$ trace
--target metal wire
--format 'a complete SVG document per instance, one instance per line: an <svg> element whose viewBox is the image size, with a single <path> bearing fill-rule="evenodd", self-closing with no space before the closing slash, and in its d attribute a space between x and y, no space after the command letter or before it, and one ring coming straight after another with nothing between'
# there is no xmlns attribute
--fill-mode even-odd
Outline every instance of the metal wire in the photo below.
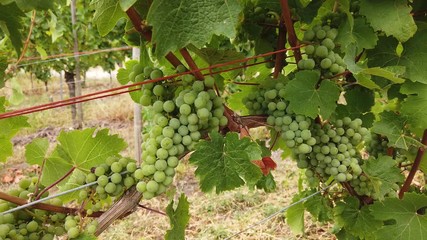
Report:
<svg viewBox="0 0 427 240"><path fill-rule="evenodd" d="M328 186L324 188L323 188L318 191L291 204L283 208L267 217L251 225L250 225L246 228L224 239L227 240L228 240L245 232L251 229L268 221L278 215L284 212L290 208L309 199L333 186L335 184L332 184Z"/></svg>

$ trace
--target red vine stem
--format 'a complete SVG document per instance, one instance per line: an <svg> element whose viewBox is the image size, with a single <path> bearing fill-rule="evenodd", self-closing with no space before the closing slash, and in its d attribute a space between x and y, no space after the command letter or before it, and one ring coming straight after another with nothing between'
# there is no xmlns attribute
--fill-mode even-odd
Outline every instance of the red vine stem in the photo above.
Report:
<svg viewBox="0 0 427 240"><path fill-rule="evenodd" d="M150 30L149 30L147 26L142 24L142 20L139 14L134 7L130 7L126 12L129 18L133 24L135 28L146 40L150 42L152 38L152 34ZM180 61L173 53L169 52L165 57L174 67L176 67L183 64Z"/></svg>
<svg viewBox="0 0 427 240"><path fill-rule="evenodd" d="M19 58L16 63L17 66L19 63L23 58L25 54L29 44L31 35L32 35L33 28L35 24L36 10L33 10L32 16L31 19L31 23L28 35L24 45L23 49Z"/></svg>
<svg viewBox="0 0 427 240"><path fill-rule="evenodd" d="M291 16L290 9L288 4L288 0L281 0L280 2L282 11L282 15L286 29L288 34L288 38L289 44L293 47L299 46L298 45L298 39L297 39ZM299 62L302 58L301 53L299 48L293 50L294 52L296 62Z"/></svg>
<svg viewBox="0 0 427 240"><path fill-rule="evenodd" d="M402 187L399 192L399 198L402 199L404 195L404 193L408 191L415 175L418 169L424 154L426 147L424 146L418 149L417 155L415 159L411 169ZM424 145L427 145L427 129L425 129L423 135L422 142L420 142Z"/></svg>
<svg viewBox="0 0 427 240"><path fill-rule="evenodd" d="M51 204L42 203L38 203L38 204L33 205L29 208L44 210L51 212L61 213L68 214L74 214L78 213L78 209L60 206L51 205ZM4 200L11 203L18 205L22 205L27 204L27 200L25 199L9 195L3 192L0 192L0 199ZM87 216L92 217L98 217L100 216L104 213L100 211L99 212L95 212L92 214Z"/></svg>
<svg viewBox="0 0 427 240"><path fill-rule="evenodd" d="M36 200L40 199L41 196L46 192L55 186L66 178L71 175L76 168L74 165L66 174L57 180L49 186L44 189L37 195Z"/></svg>
<svg viewBox="0 0 427 240"><path fill-rule="evenodd" d="M182 48L180 51L180 52L184 59L187 63L190 69L193 71L196 78L196 79L201 80L205 79L204 78L203 74L201 73L193 59L190 54L186 48Z"/></svg>
<svg viewBox="0 0 427 240"><path fill-rule="evenodd" d="M161 211L150 208L145 206L141 204L138 204L138 206L149 211L151 211L162 215L167 216L166 213L165 213Z"/></svg>
<svg viewBox="0 0 427 240"><path fill-rule="evenodd" d="M283 17L283 13L282 15L282 19L280 20L279 27L280 25L278 38L277 45L277 50L281 50L285 48L286 34L286 28L284 24ZM275 66L273 74L273 78L277 79L284 66L285 52L281 52L277 54L276 53Z"/></svg>

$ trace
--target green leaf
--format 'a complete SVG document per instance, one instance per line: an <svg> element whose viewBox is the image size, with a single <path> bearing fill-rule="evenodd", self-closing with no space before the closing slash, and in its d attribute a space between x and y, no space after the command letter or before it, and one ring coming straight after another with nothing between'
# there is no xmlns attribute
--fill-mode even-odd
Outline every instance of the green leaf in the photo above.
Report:
<svg viewBox="0 0 427 240"><path fill-rule="evenodd" d="M350 26L348 19L342 24L340 26L336 40L337 43L341 44L341 49L345 49L351 44L355 44L357 47L357 53L360 53L364 49L373 49L376 45L378 38L372 28L366 22L364 18L355 18L354 21L354 27Z"/></svg>
<svg viewBox="0 0 427 240"><path fill-rule="evenodd" d="M16 3L20 9L24 11L39 10L47 10L53 8L54 4L54 1L48 0L30 0L32 1L26 0L15 0Z"/></svg>
<svg viewBox="0 0 427 240"><path fill-rule="evenodd" d="M353 197L347 197L342 201L337 203L334 209L334 218L337 224L342 227L348 232L353 235L357 236L362 239L373 239L373 234L383 225L382 221L376 220L369 210L368 206L364 206L360 208L360 204L358 199Z"/></svg>
<svg viewBox="0 0 427 240"><path fill-rule="evenodd" d="M95 10L93 21L96 25L99 33L103 36L107 35L115 26L120 19L128 17L127 16L120 6L120 1L112 0L92 0L91 4L91 8Z"/></svg>
<svg viewBox="0 0 427 240"><path fill-rule="evenodd" d="M295 75L295 79L290 81L285 87L285 93L286 99L290 102L289 106L295 113L307 116L313 118L317 117L317 115L321 115L324 119L328 119L335 110L340 93L339 88L333 82L326 80L321 81L320 86L317 86L320 79L319 73L315 71L300 71Z"/></svg>
<svg viewBox="0 0 427 240"><path fill-rule="evenodd" d="M393 185L403 182L404 176L400 173L400 169L396 165L396 161L392 158L388 156L380 156L377 158L371 158L363 164L362 168L364 172L373 186L376 194L379 200L383 200L385 195L390 192L390 189L393 189Z"/></svg>
<svg viewBox="0 0 427 240"><path fill-rule="evenodd" d="M261 150L259 146L248 138L239 139L239 134L230 132L224 137L215 131L210 134L210 141L202 141L196 145L196 149L191 156L189 161L197 166L195 173L199 177L201 190L204 192L208 192L216 188L216 193L234 189L246 183L251 186L255 185L262 176L261 170L250 160L258 160L262 158L261 154Z"/></svg>
<svg viewBox="0 0 427 240"><path fill-rule="evenodd" d="M373 124L374 116L371 110L372 107L375 103L375 99L374 92L362 87L355 87L345 92L344 96L346 101L346 105L338 105L336 110L337 118L349 117L353 119L358 118L362 119L364 127L369 127Z"/></svg>
<svg viewBox="0 0 427 240"><path fill-rule="evenodd" d="M402 102L401 107L401 113L408 117L408 122L410 125L411 129L427 129L427 113L425 110L427 106L427 85L419 83L405 83L401 88L401 93L408 95L408 97Z"/></svg>
<svg viewBox="0 0 427 240"><path fill-rule="evenodd" d="M18 7L15 2L9 4L0 6L0 22L4 22L6 24L0 24L0 26L5 34L9 37L15 50L17 52L17 56L21 54L21 49L23 45L22 42L22 36L20 31L22 28L21 21L21 17L24 17L25 15Z"/></svg>
<svg viewBox="0 0 427 240"><path fill-rule="evenodd" d="M238 0L230 0L226 1L220 0L200 0L196 1L190 0L177 0L173 1L167 0L157 0L152 3L147 18L150 25L153 26L153 43L157 44L155 53L159 57L165 56L168 52L177 50L187 46L188 44L192 44L199 48L203 47L215 35L223 35L229 38L234 38L236 34L236 27L239 21L239 15L242 10Z"/></svg>
<svg viewBox="0 0 427 240"><path fill-rule="evenodd" d="M378 67L368 68L362 70L361 73L367 74L384 78L389 80L395 83L402 83L406 80L398 76L400 76L404 75L405 71L405 67L401 66L390 66L382 68Z"/></svg>
<svg viewBox="0 0 427 240"><path fill-rule="evenodd" d="M416 82L427 83L427 69L424 64L427 60L427 46L425 43L427 40L427 29L419 30L410 40L402 44L403 48L403 51L400 56L396 51L399 42L392 38L380 38L376 48L372 50L368 51L369 65L372 66L404 66L406 70L404 77Z"/></svg>
<svg viewBox="0 0 427 240"><path fill-rule="evenodd" d="M42 46L36 46L36 50L40 55L42 60L46 59L46 58L48 55L45 49L44 50Z"/></svg>
<svg viewBox="0 0 427 240"><path fill-rule="evenodd" d="M263 175L258 181L256 184L256 186L258 189L262 189L266 192L273 192L276 188L276 183L273 176L270 171L270 173L266 176Z"/></svg>
<svg viewBox="0 0 427 240"><path fill-rule="evenodd" d="M51 19L48 22L49 29L48 34L50 34L52 38L52 43L56 42L57 39L63 36L63 34L66 30L66 29L63 25L59 24L56 16L52 11L49 11Z"/></svg>
<svg viewBox="0 0 427 240"><path fill-rule="evenodd" d="M137 0L120 0L120 5L121 9L125 12L137 2Z"/></svg>
<svg viewBox="0 0 427 240"><path fill-rule="evenodd" d="M49 146L49 142L47 138L35 138L31 143L26 146L26 150L25 154L27 162L31 165L32 165L36 164L40 166L42 165L43 161L46 157L46 154Z"/></svg>
<svg viewBox="0 0 427 240"><path fill-rule="evenodd" d="M390 111L380 113L381 120L374 123L373 128L373 132L386 136L388 138L390 147L394 147L401 148L407 150L412 146L418 147L423 146L417 139L415 139L404 130L406 130L407 118L403 116Z"/></svg>
<svg viewBox="0 0 427 240"><path fill-rule="evenodd" d="M406 0L378 0L374 1L368 0L361 0L360 3L360 13L365 16L370 23L373 28L377 31L381 31L385 32L387 36L393 35L398 41L404 42L411 38L415 33L417 31L417 27L411 14L411 8Z"/></svg>
<svg viewBox="0 0 427 240"><path fill-rule="evenodd" d="M116 155L126 147L126 144L123 139L119 138L118 135L108 135L109 131L108 129L99 130L95 135L95 128L89 128L84 130L79 130L68 132L61 132L57 139L58 144L53 152L46 162L45 169L50 174L43 174L42 181L43 185L49 185L66 174L73 166L84 171L89 171L91 167L100 165L105 162L105 159L111 156Z"/></svg>
<svg viewBox="0 0 427 240"><path fill-rule="evenodd" d="M226 50L211 48L201 48L203 49L192 48L193 53L194 52L200 57L207 63L211 65L229 62L235 60L243 59L245 56L243 53L228 49Z"/></svg>
<svg viewBox="0 0 427 240"><path fill-rule="evenodd" d="M133 66L139 63L138 62L137 60L130 60L125 63L125 68L120 68L118 71L117 76L117 80L118 80L120 84L124 85L128 83L129 81L129 75L133 70Z"/></svg>
<svg viewBox="0 0 427 240"><path fill-rule="evenodd" d="M289 208L285 213L286 218L286 222L294 234L300 234L304 233L304 218L305 208L303 203L301 202ZM294 202L298 201L301 198L294 198L293 201Z"/></svg>
<svg viewBox="0 0 427 240"><path fill-rule="evenodd" d="M320 222L326 222L331 220L332 216L332 206L331 208L329 199L324 196L320 195L316 195L304 201L304 206L307 211ZM307 195L307 196L316 192L312 190L305 194Z"/></svg>
<svg viewBox="0 0 427 240"><path fill-rule="evenodd" d="M396 240L419 239L424 239L427 234L427 216L424 214L419 214L417 211L423 208L427 207L427 196L414 193L406 193L402 199L392 198L388 198L382 202L376 202L370 207L371 213L376 219L383 221L394 220L394 222L383 226L383 227L374 233L378 239L392 239Z"/></svg>
<svg viewBox="0 0 427 240"><path fill-rule="evenodd" d="M183 194L181 194L177 207L174 209L174 203L173 199L166 209L166 212L170 220L171 229L166 232L165 239L168 240L180 240L185 239L185 229L189 222L190 217L189 212L189 203L186 196Z"/></svg>

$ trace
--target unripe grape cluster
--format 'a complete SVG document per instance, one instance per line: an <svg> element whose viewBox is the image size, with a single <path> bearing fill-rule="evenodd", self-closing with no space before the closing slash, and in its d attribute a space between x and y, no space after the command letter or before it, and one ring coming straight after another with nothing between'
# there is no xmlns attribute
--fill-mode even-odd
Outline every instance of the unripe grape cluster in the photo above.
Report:
<svg viewBox="0 0 427 240"><path fill-rule="evenodd" d="M208 76L202 81L197 81L193 75L183 75L180 81L174 80L164 83L146 84L142 86L143 95L141 98L141 104L145 106L149 106L154 115L150 127L150 131L143 134L142 155L143 161L139 168L133 173L137 183L136 187L138 191L142 192L145 199L150 199L166 191L167 188L172 182L179 159L184 153L194 150L195 144L208 132L213 130L218 131L220 127L227 126L228 120L224 115L223 99L217 96L213 88L215 82L213 77ZM163 76L163 73L157 69L144 68L143 72L148 74L149 71L152 79ZM179 73L185 71L184 66L180 66L176 69ZM142 71L134 68L134 70Z"/></svg>
<svg viewBox="0 0 427 240"><path fill-rule="evenodd" d="M316 24L312 29L308 29L304 34L304 41L310 42L310 45L303 48L308 58L300 60L297 64L299 69L304 70L321 69L323 77L329 77L345 72L346 68L346 65L340 55L334 52L334 50L336 47L334 41L338 34L338 30L327 25L321 26Z"/></svg>
<svg viewBox="0 0 427 240"><path fill-rule="evenodd" d="M365 146L367 153L368 151L369 156L377 157L380 155L386 155L387 153L388 144L388 140L380 135L373 133L372 133L366 138L366 142Z"/></svg>
<svg viewBox="0 0 427 240"><path fill-rule="evenodd" d="M19 210L12 213L8 213L0 216L0 239L37 240L53 240L55 236L62 236L66 235L69 239L77 238L83 230L89 233L94 233L96 229L96 220L86 226L86 229L81 229L79 225L74 222L80 221L80 217L51 212L37 209L26 209L24 210ZM39 178L35 177L30 179L22 179L19 183L19 188L8 191L9 195L26 199L34 198L36 193L41 191L44 187L37 183ZM4 212L16 207L16 205L12 203L0 200L0 212ZM46 203L57 206L63 206L62 200L55 198L47 201ZM48 192L47 191L42 197L48 197ZM74 223L69 222L69 219L73 219ZM39 186L37 191L35 192L37 184Z"/></svg>
<svg viewBox="0 0 427 240"><path fill-rule="evenodd" d="M362 173L360 152L358 151L357 147L364 139L368 132L366 128L362 127L362 121L359 119L352 120L347 117L337 120L332 124L328 123L322 126L318 124L314 124L312 130L316 143L311 154L297 154L297 165L301 168L307 168L305 173L310 182L314 180L315 175L318 179L327 180L331 175L337 182L346 182L358 177Z"/></svg>
<svg viewBox="0 0 427 240"><path fill-rule="evenodd" d="M297 153L307 154L311 152L313 147L316 143L315 137L313 138L310 130L312 123L311 119L302 115L296 115L289 109L288 104L284 99L284 83L279 82L270 88L262 87L251 93L245 98L243 100L246 106L251 114L264 114L268 115L267 124L276 131L280 133L287 146L292 149Z"/></svg>

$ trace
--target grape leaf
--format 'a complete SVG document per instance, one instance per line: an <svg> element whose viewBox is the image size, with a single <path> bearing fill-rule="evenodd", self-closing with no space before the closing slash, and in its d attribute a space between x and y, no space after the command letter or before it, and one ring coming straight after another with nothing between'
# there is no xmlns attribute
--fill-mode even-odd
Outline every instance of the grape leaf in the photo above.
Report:
<svg viewBox="0 0 427 240"><path fill-rule="evenodd" d="M93 21L97 28L101 36L107 35L115 26L118 21L123 18L127 16L120 6L120 1L112 0L91 0L90 7L95 10L94 16L93 17Z"/></svg>
<svg viewBox="0 0 427 240"><path fill-rule="evenodd" d="M421 214L417 212L420 209L427 207L427 196L414 193L406 193L402 199L394 198L388 198L384 201L380 202L379 201L370 206L371 213L376 219L384 221L393 220L396 222L385 225L374 233L378 239L393 239L397 240L416 239L424 239L427 234L427 217L425 214Z"/></svg>
<svg viewBox="0 0 427 240"><path fill-rule="evenodd" d="M173 199L166 209L166 212L170 220L171 229L166 232L165 239L168 240L178 240L185 239L185 229L188 224L190 218L189 211L189 203L186 196L183 194L181 194L177 206L174 210L174 203Z"/></svg>
<svg viewBox="0 0 427 240"><path fill-rule="evenodd" d="M15 0L16 3L20 9L24 11L39 10L47 10L53 8L54 4L54 1L48 0L30 0L32 1L24 0Z"/></svg>
<svg viewBox="0 0 427 240"><path fill-rule="evenodd" d="M360 204L358 199L353 197L347 197L342 201L337 203L334 209L334 218L337 224L342 227L351 234L359 237L362 239L373 239L373 234L383 225L382 221L376 220L369 210L368 206L364 206L360 208Z"/></svg>
<svg viewBox="0 0 427 240"><path fill-rule="evenodd" d="M13 154L13 146L11 142L11 138L23 128L30 126L27 121L27 117L21 116L16 117L8 118L0 120L0 130L1 128L0 135L0 162L5 162L7 158ZM0 97L0 114L5 111L4 103L5 105L5 97Z"/></svg>
<svg viewBox="0 0 427 240"><path fill-rule="evenodd" d="M390 111L387 111L380 114L381 120L374 123L373 128L373 132L383 135L387 137L389 141L389 146L392 147L402 148L403 149L408 150L410 146L419 147L424 145L416 139L415 139L407 133L405 132L406 128L407 121L408 121L406 117L395 113Z"/></svg>
<svg viewBox="0 0 427 240"><path fill-rule="evenodd" d="M415 33L417 31L417 27L411 14L411 8L408 4L406 0L378 0L374 1L366 0L362 0L360 3L360 13L365 16L370 23L373 28L377 31L381 31L385 32L387 36L391 35L398 39L399 41L404 42L411 38Z"/></svg>
<svg viewBox="0 0 427 240"><path fill-rule="evenodd" d="M21 53L21 49L23 45L22 42L22 36L20 31L22 28L21 21L21 17L24 17L25 15L19 8L15 2L5 5L0 6L0 22L4 22L4 24L0 24L0 27L3 31L9 37L16 52L17 52L18 57Z"/></svg>
<svg viewBox="0 0 427 240"><path fill-rule="evenodd" d="M243 185L245 182L250 186L255 185L262 176L261 170L254 164L250 161L261 159L261 150L257 144L253 142L248 138L239 139L239 134L228 132L225 137L213 131L210 135L210 141L202 141L196 145L196 149L191 156L189 161L193 164L197 165L196 174L200 180L200 187L203 192L208 192L216 188L216 193L218 193L236 188Z"/></svg>
<svg viewBox="0 0 427 240"><path fill-rule="evenodd" d="M120 6L123 11L126 11L133 5L138 1L136 0L120 0Z"/></svg>
<svg viewBox="0 0 427 240"><path fill-rule="evenodd" d="M294 205L288 209L285 213L286 218L286 222L294 234L302 234L304 231L304 218L305 208L303 203L299 203L295 205ZM299 201L300 197L296 198L294 196L293 202ZM295 195L298 196L300 195Z"/></svg>
<svg viewBox="0 0 427 240"><path fill-rule="evenodd" d="M392 158L388 156L380 156L374 159L372 158L365 162L362 167L363 171L366 175L373 186L376 194L379 200L383 200L385 195L390 192L391 189L393 189L393 185L403 182L404 176L400 173L400 169L396 165L396 161Z"/></svg>
<svg viewBox="0 0 427 240"><path fill-rule="evenodd" d="M405 83L401 88L401 93L408 95L408 96L405 100L401 105L401 113L408 117L408 122L410 125L411 129L427 129L427 113L425 110L427 106L427 85L419 83Z"/></svg>
<svg viewBox="0 0 427 240"><path fill-rule="evenodd" d="M346 101L346 105L338 105L336 110L337 118L349 117L353 119L358 118L362 119L364 127L369 127L373 124L374 116L371 110L372 106L375 104L374 95L373 91L371 91L362 87L356 87L347 91L346 91L344 96Z"/></svg>
<svg viewBox="0 0 427 240"><path fill-rule="evenodd" d="M368 51L369 65L372 66L404 66L406 70L404 77L416 82L427 83L427 68L425 68L424 64L427 60L427 46L425 43L427 40L427 29L423 29L418 31L410 40L402 44L403 48L403 51L400 56L396 51L398 43L395 39L382 37L380 38L376 48L372 50Z"/></svg>
<svg viewBox="0 0 427 240"><path fill-rule="evenodd" d="M326 80L321 81L320 86L317 88L320 76L318 72L314 71L300 71L295 75L295 79L290 81L285 87L285 98L290 102L289 106L295 113L307 116L313 118L320 114L324 119L328 119L335 110L340 93L339 88L333 82Z"/></svg>
<svg viewBox="0 0 427 240"><path fill-rule="evenodd" d="M326 222L331 220L332 216L332 208L331 208L329 200L324 196L320 195L316 195L304 201L304 206L307 211L319 221L322 222ZM314 193L316 191L312 190L306 194L307 196Z"/></svg>
<svg viewBox="0 0 427 240"><path fill-rule="evenodd" d="M56 147L50 157L47 158L45 167L45 171L49 172L49 174L43 174L42 179L42 183L47 186L66 174L73 166L81 170L87 171L92 167L102 164L108 156L116 155L126 147L126 143L116 135L108 135L109 131L108 129L99 130L95 135L95 128L90 128L83 130L79 130L68 132L61 132L57 139L59 144Z"/></svg>
<svg viewBox="0 0 427 240"><path fill-rule="evenodd" d="M49 146L49 142L47 138L35 138L31 143L26 146L26 150L25 155L27 162L28 163L32 165L36 164L40 166L42 165L44 159L45 159L47 151Z"/></svg>
<svg viewBox="0 0 427 240"><path fill-rule="evenodd" d="M339 33L336 39L337 43L341 44L341 49L344 50L351 44L355 44L357 47L357 54L361 52L364 49L373 49L376 45L378 38L372 28L366 22L364 18L355 18L354 21L354 26L350 26L350 22L346 19L344 23L340 25L339 29Z"/></svg>
<svg viewBox="0 0 427 240"><path fill-rule="evenodd" d="M276 188L276 183L273 176L270 171L270 173L269 174L265 176L263 175L258 181L256 184L256 186L258 189L262 189L266 192L273 192Z"/></svg>
<svg viewBox="0 0 427 240"><path fill-rule="evenodd" d="M4 56L0 56L0 88L3 88L5 85L5 72L8 66L7 59L8 58ZM0 104L1 107L3 105L1 104Z"/></svg>
<svg viewBox="0 0 427 240"><path fill-rule="evenodd" d="M125 62L125 68L120 68L118 71L117 76L117 80L118 80L120 84L124 85L128 83L129 81L129 75L133 70L133 66L139 63L135 60L130 60Z"/></svg>
<svg viewBox="0 0 427 240"><path fill-rule="evenodd" d="M63 25L59 24L56 16L52 11L49 11L51 19L48 21L49 30L47 33L51 35L52 39L52 43L54 43L58 38L62 37L66 29Z"/></svg>
<svg viewBox="0 0 427 240"><path fill-rule="evenodd" d="M234 38L236 34L236 28L239 19L239 15L242 10L238 0L230 0L226 1L218 0L177 0L173 1L167 0L158 0L153 2L148 13L147 19L150 25L153 26L153 36L152 41L157 44L155 54L159 57L165 56L168 52L177 50L186 46L191 43L199 48L209 42L213 35L223 35L229 38Z"/></svg>

